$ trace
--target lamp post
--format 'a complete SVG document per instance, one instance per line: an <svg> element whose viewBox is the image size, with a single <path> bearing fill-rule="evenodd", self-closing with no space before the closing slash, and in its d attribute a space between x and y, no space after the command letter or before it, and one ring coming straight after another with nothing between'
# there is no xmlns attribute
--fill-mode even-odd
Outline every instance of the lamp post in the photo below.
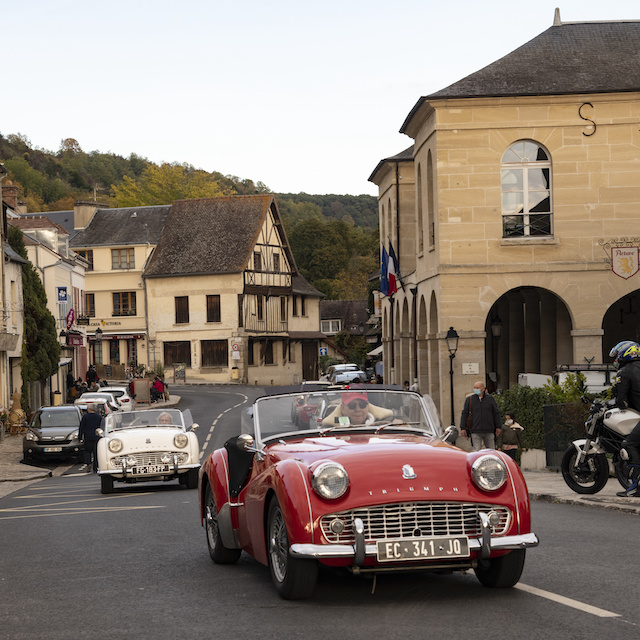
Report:
<svg viewBox="0 0 640 640"><path fill-rule="evenodd" d="M450 387L451 409L451 425L455 427L454 410L454 400L453 371L453 360L457 352L459 336L453 327L450 327L445 338L449 353L450 365L449 375L450 373Z"/></svg>
<svg viewBox="0 0 640 640"><path fill-rule="evenodd" d="M502 327L502 323L499 316L497 315L491 317L491 325L490 325L492 336L492 349L493 371L495 374L496 379L493 381L497 387L498 378L497 367L497 362L498 342L501 335Z"/></svg>

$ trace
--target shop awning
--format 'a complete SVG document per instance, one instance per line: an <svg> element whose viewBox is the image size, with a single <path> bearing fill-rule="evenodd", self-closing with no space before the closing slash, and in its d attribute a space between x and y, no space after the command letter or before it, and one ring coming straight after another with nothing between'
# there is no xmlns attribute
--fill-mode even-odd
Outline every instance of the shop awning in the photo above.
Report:
<svg viewBox="0 0 640 640"><path fill-rule="evenodd" d="M382 355L383 351L383 346L381 345L367 353L368 356L375 356Z"/></svg>
<svg viewBox="0 0 640 640"><path fill-rule="evenodd" d="M59 367L61 367L71 363L72 359L71 357L63 357L65 358L60 358L59 363Z"/></svg>

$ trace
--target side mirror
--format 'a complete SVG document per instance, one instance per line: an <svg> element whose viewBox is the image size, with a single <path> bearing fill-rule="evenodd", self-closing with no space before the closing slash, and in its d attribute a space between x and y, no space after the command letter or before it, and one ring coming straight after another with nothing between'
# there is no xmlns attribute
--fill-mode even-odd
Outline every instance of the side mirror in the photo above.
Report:
<svg viewBox="0 0 640 640"><path fill-rule="evenodd" d="M449 425L445 430L443 438L443 441L452 444L457 440L459 434L458 429L453 425Z"/></svg>
<svg viewBox="0 0 640 640"><path fill-rule="evenodd" d="M237 445L241 450L248 451L255 450L254 446L255 442L254 438L248 434L241 434L237 439Z"/></svg>
<svg viewBox="0 0 640 640"><path fill-rule="evenodd" d="M104 432L102 428L98 428L95 430L95 434L100 437L102 437L104 436Z"/></svg>
<svg viewBox="0 0 640 640"><path fill-rule="evenodd" d="M196 431L199 427L200 425L197 423L193 423L189 429L191 431Z"/></svg>
<svg viewBox="0 0 640 640"><path fill-rule="evenodd" d="M256 448L255 443L253 436L246 434L242 434L236 438L236 446L242 451L251 453L255 453L258 460L263 460L265 455L263 451Z"/></svg>

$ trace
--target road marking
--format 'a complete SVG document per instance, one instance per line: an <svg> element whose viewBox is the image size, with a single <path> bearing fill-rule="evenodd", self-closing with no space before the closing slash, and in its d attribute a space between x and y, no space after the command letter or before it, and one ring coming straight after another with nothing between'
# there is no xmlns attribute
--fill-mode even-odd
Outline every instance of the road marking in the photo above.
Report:
<svg viewBox="0 0 640 640"><path fill-rule="evenodd" d="M242 396L243 400L235 405L228 408L216 416L212 423L208 433L202 446L199 455L199 459L202 460L204 454L207 449L209 444L215 428L219 420L228 412L236 408L241 406L247 402L248 396L241 394L236 394Z"/></svg>
<svg viewBox="0 0 640 640"><path fill-rule="evenodd" d="M557 594L520 583L517 583L514 588L530 593L537 596L551 600L563 605L574 608L599 617L620 617L620 614L618 614L571 599Z"/></svg>

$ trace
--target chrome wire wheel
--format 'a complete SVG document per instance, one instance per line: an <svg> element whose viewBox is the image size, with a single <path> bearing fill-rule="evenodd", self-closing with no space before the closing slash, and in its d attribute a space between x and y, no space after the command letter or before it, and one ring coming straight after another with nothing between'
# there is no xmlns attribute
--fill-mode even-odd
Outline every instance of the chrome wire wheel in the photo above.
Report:
<svg viewBox="0 0 640 640"><path fill-rule="evenodd" d="M210 487L207 486L204 514L205 528L207 540L207 545L210 557L216 564L232 564L238 561L241 554L241 549L225 547L220 536L218 519L218 515L213 494Z"/></svg>
<svg viewBox="0 0 640 640"><path fill-rule="evenodd" d="M269 537L269 551L272 569L274 574L274 579L280 583L284 582L287 573L288 559L288 539L284 519L279 505L274 508L270 522Z"/></svg>
<svg viewBox="0 0 640 640"><path fill-rule="evenodd" d="M318 563L315 559L299 558L289 552L289 538L287 532L285 519L277 498L273 497L269 505L267 533L267 542L269 566L273 582L279 595L284 599L293 600L307 598L312 595L317 582L318 570Z"/></svg>

